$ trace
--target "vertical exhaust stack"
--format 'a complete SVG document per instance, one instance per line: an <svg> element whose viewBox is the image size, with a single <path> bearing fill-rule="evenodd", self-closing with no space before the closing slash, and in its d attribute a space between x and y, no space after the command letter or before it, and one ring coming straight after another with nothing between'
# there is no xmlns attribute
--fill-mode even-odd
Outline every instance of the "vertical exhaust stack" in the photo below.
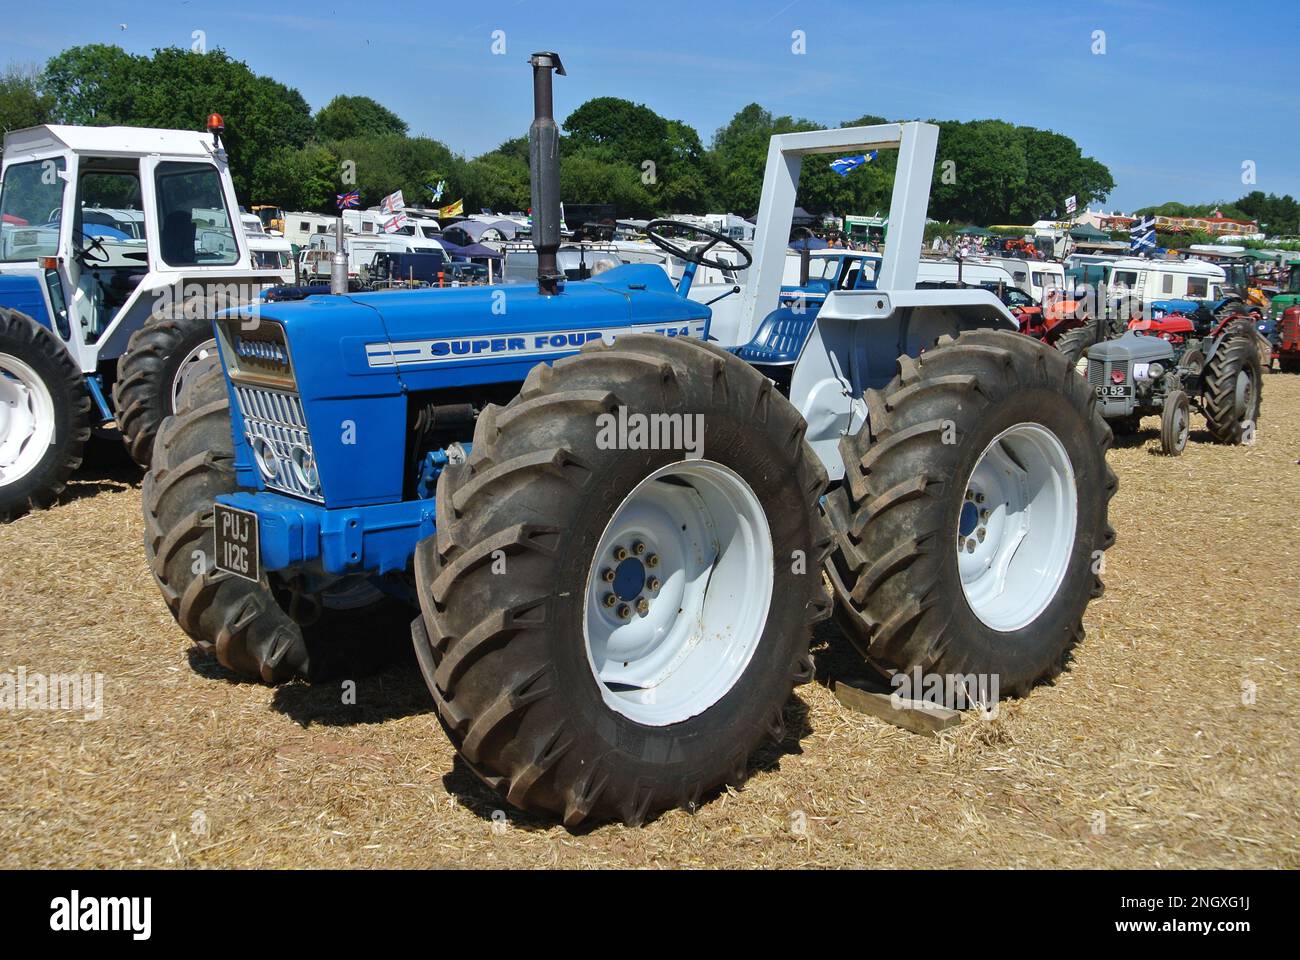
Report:
<svg viewBox="0 0 1300 960"><path fill-rule="evenodd" d="M555 295L564 276L558 271L557 254L560 242L560 206L559 129L553 115L553 70L561 76L567 75L559 56L553 52L540 52L532 55L529 61L533 68L534 116L529 135L532 209L532 243L537 253L539 292L545 295Z"/></svg>

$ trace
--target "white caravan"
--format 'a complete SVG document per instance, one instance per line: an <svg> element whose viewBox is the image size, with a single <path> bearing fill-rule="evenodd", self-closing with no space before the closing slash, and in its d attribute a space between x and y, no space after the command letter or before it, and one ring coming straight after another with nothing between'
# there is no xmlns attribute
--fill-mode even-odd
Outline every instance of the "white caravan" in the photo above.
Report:
<svg viewBox="0 0 1300 960"><path fill-rule="evenodd" d="M1110 276L1110 293L1112 297L1136 296L1144 302L1166 299L1217 300L1223 296L1222 290L1226 282L1226 272L1218 265L1199 260L1162 260L1138 258L1120 258L1113 261Z"/></svg>

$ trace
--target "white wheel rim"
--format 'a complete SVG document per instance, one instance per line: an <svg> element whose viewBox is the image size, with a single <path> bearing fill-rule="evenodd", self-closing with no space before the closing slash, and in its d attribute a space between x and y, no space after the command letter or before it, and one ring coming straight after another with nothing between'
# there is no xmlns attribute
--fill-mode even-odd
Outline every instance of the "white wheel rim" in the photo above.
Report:
<svg viewBox="0 0 1300 960"><path fill-rule="evenodd" d="M1238 373L1234 387L1234 400L1239 417L1239 424L1244 425L1253 418L1254 396L1254 388L1253 377L1249 370L1243 369Z"/></svg>
<svg viewBox="0 0 1300 960"><path fill-rule="evenodd" d="M22 360L9 354L0 353L0 487L16 482L34 469L54 440L55 420L53 399L46 385L32 367Z"/></svg>
<svg viewBox="0 0 1300 960"><path fill-rule="evenodd" d="M1062 583L1072 550L1077 522L1077 497L1074 472L1065 448L1051 431L1039 424L1021 423L1004 430L984 449L967 482L956 533L959 575L968 606L985 625L999 632L1013 632L1031 623L1048 607Z"/></svg>
<svg viewBox="0 0 1300 960"><path fill-rule="evenodd" d="M205 372L218 362L217 348L215 339L210 339L198 345L189 352L178 367L172 386L172 412L178 409L180 397L185 386L195 377Z"/></svg>
<svg viewBox="0 0 1300 960"><path fill-rule="evenodd" d="M587 578L584 630L587 659L607 706L630 719L653 727L673 724L704 712L732 689L750 662L764 631L773 591L773 550L770 530L763 507L745 480L724 465L708 460L688 460L663 467L646 477L616 509L602 536ZM605 578L607 569L615 575L612 583Z"/></svg>

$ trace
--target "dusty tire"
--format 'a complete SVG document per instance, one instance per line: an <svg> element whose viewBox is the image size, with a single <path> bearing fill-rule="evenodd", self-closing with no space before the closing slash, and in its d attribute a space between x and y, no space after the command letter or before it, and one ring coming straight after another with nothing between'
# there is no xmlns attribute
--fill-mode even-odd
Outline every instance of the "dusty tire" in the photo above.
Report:
<svg viewBox="0 0 1300 960"><path fill-rule="evenodd" d="M831 610L818 571L831 540L815 506L826 476L803 438L805 422L760 373L723 350L694 341L633 334L531 371L518 397L505 407L489 407L477 422L472 457L442 473L437 489L437 534L417 547L415 569L423 616L411 626L417 653L444 727L468 766L518 808L561 816L568 827L590 818L635 824L668 807L692 805L716 786L744 782L749 757L762 743L784 739L783 710L795 685L811 679L810 626ZM647 688L598 681L591 637L600 627L604 539L656 471L719 463L751 489L770 529L772 599L755 627L740 672L714 701L672 722L643 722L630 700ZM679 450L601 449L596 418L622 406L633 412L704 415L703 459L686 461ZM665 559L662 597L645 587L651 604L668 599L666 635L681 607L669 592L675 565ZM679 668L673 665L653 690L668 712ZM734 597L728 606L743 618L744 600ZM654 529L647 526L650 555L657 551Z"/></svg>
<svg viewBox="0 0 1300 960"><path fill-rule="evenodd" d="M1248 322L1235 323L1205 367L1201 405L1211 434L1218 443L1238 445L1249 440L1258 426L1262 391L1262 369L1255 341L1257 335Z"/></svg>
<svg viewBox="0 0 1300 960"><path fill-rule="evenodd" d="M1106 514L1118 482L1104 460L1112 435L1083 379L1073 375L1063 355L1030 339L1002 332L976 331L943 341L917 359L902 357L899 374L884 389L867 391L868 425L840 442L846 480L825 499L836 535L836 549L826 568L836 594L838 619L868 662L887 676L919 670L931 675L997 675L1000 694L1019 695L1061 671L1071 647L1083 634L1081 618L1088 602L1102 593L1097 560L1115 539ZM1057 495L1057 511L1046 501L1035 508L1041 518L1074 516L1073 530L1030 525L1018 546L1005 519L1029 516L1009 502L1000 510L991 482L987 502L982 498L987 472L1008 444L1029 476L1022 486L1031 488L1039 443L1047 478L1040 487ZM1054 588L1050 576L1029 577L1023 598L1013 589L1029 568L1011 564L1022 547L1026 556L1046 548L1044 569L1057 571ZM992 558L1007 558L1002 588L969 567L984 562L986 529ZM977 549L966 552L979 529Z"/></svg>
<svg viewBox="0 0 1300 960"><path fill-rule="evenodd" d="M1182 390L1175 390L1166 397L1161 416L1160 437L1160 447L1163 454L1169 456L1180 456L1186 446L1190 430L1190 409L1188 397Z"/></svg>
<svg viewBox="0 0 1300 960"><path fill-rule="evenodd" d="M154 446L152 467L142 482L142 508L145 526L144 545L149 567L174 618L202 651L213 654L222 665L248 679L275 684L296 677L312 679L356 668L368 670L384 657L370 655L381 645L385 625L393 642L401 640L408 608L383 601L360 610L327 610L315 624L306 629L289 615L266 574L258 584L213 569L213 501L217 495L235 491L234 455L225 379L219 367L196 377L182 395L177 413L164 421Z"/></svg>
<svg viewBox="0 0 1300 960"><path fill-rule="evenodd" d="M126 351L119 360L113 397L118 427L129 454L142 468L149 469L154 441L162 421L174 412L175 401L190 364L198 361L210 369L215 364L217 356L210 312L205 309L192 310L178 309L172 316L151 318L129 338ZM201 359L195 354L206 349Z"/></svg>
<svg viewBox="0 0 1300 960"><path fill-rule="evenodd" d="M1055 347L1066 359L1071 368L1077 367L1080 361L1084 359L1086 354L1086 349L1097 341L1097 321L1093 319L1087 321L1082 325L1065 332L1055 343Z"/></svg>
<svg viewBox="0 0 1300 960"><path fill-rule="evenodd" d="M32 509L46 508L55 502L82 461L85 444L90 435L90 399L84 379L70 355L52 332L18 311L0 308L0 522L8 522Z"/></svg>

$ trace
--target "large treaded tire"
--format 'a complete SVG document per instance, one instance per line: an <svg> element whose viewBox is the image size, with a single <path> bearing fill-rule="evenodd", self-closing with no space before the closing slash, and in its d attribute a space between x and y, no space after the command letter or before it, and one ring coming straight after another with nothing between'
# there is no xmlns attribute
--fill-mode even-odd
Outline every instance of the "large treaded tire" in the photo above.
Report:
<svg viewBox="0 0 1300 960"><path fill-rule="evenodd" d="M242 677L273 684L297 677L315 679L357 667L367 671L383 659L370 654L383 644L384 626L399 643L410 608L386 601L359 610L329 610L307 630L290 617L276 597L265 573L258 584L214 569L213 504L215 496L235 490L234 456L226 383L220 366L196 377L182 393L178 412L164 421L154 444L153 463L142 485L142 509L145 525L144 544L149 566L173 616L199 648Z"/></svg>
<svg viewBox="0 0 1300 960"><path fill-rule="evenodd" d="M1061 354L1029 338L1008 332L974 331L941 341L918 358L900 357L900 373L883 389L867 391L868 424L840 442L846 471L844 483L826 497L826 508L836 532L837 547L826 567L836 595L837 619L868 662L886 676L918 670L935 675L998 675L1000 694L1023 695L1036 683L1050 679L1064 667L1070 649L1082 636L1082 614L1088 602L1103 592L1097 559L1115 540L1106 513L1118 482L1104 459L1113 437L1083 379L1074 374ZM1041 424L1051 431L1065 448L1076 478L1077 514L1075 537L1059 588L1041 613L1024 627L1011 632L996 632L979 619L968 604L958 572L954 541L968 476L987 445L1006 428L1019 423Z"/></svg>
<svg viewBox="0 0 1300 960"><path fill-rule="evenodd" d="M43 456L20 476L0 484L0 522L8 522L33 509L41 509L52 505L66 487L69 477L82 464L84 447L90 435L91 400L83 377L69 353L51 331L26 315L13 310L0 308L0 353L11 355L34 371L51 398L54 421L52 439Z"/></svg>
<svg viewBox="0 0 1300 960"><path fill-rule="evenodd" d="M1219 443L1237 445L1247 441L1258 427L1263 385L1262 372L1255 329L1248 321L1237 321L1231 326L1204 371L1201 404L1210 434ZM1236 387L1238 375L1246 373L1253 387L1252 396L1244 400L1245 410L1238 397Z"/></svg>
<svg viewBox="0 0 1300 960"><path fill-rule="evenodd" d="M589 818L637 824L666 807L690 806L716 787L745 781L749 756L762 744L784 739L783 710L795 685L811 680L810 626L831 612L819 571L831 537L815 506L827 479L804 437L805 423L758 371L713 345L649 335L627 335L612 346L591 344L578 355L532 369L517 398L505 407L490 406L479 418L469 462L444 470L437 488L437 534L417 547L415 569L423 616L411 626L417 653L444 728L469 767L517 808L560 816L570 828ZM704 458L725 464L749 484L767 516L775 558L772 603L752 658L731 688L703 712L664 726L643 725L607 705L588 658L584 622L588 573L605 526L629 492L654 470L682 460L682 451L600 449L596 418L623 405L630 411L703 414L705 425ZM492 569L496 551L505 552L508 576Z"/></svg>
<svg viewBox="0 0 1300 960"><path fill-rule="evenodd" d="M191 352L211 340L214 356L216 350L210 310L203 308L188 308L184 305L168 316L152 316L129 338L126 351L120 358L113 394L117 425L130 456L143 468L150 468L153 445L161 423L173 413L173 391L180 376L182 363Z"/></svg>
<svg viewBox="0 0 1300 960"><path fill-rule="evenodd" d="M1055 347L1067 360L1071 368L1076 367L1079 361L1084 358L1087 348L1097 342L1097 329L1098 321L1094 318L1062 334L1055 342ZM1117 331L1112 323L1108 327L1106 339L1121 334L1123 329Z"/></svg>

